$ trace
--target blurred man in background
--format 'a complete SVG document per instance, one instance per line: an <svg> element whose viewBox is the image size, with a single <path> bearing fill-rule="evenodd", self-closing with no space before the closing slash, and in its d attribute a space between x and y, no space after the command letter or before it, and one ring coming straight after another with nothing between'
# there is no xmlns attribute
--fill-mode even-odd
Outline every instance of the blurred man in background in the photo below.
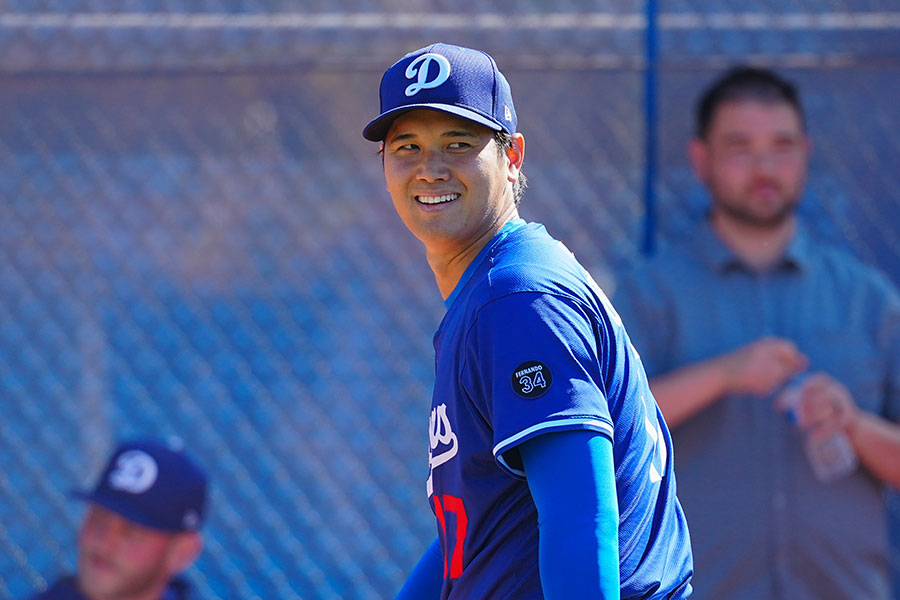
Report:
<svg viewBox="0 0 900 600"><path fill-rule="evenodd" d="M802 107L794 87L770 71L739 67L718 79L703 95L697 107L696 136L688 148L695 173L708 190L712 201L707 221L685 242L665 249L621 281L614 299L646 367L654 394L673 432L679 489L694 543L696 599L765 600L855 599L888 600L890 592L884 484L900 488L900 297L884 275L816 239L797 218L797 207L805 182L810 147Z"/></svg>
<svg viewBox="0 0 900 600"><path fill-rule="evenodd" d="M207 475L185 454L154 440L137 440L124 443L117 448L92 491L75 493L89 503L78 537L78 569L76 575L62 578L48 590L36 596L33 600L180 600L188 598L189 586L187 580L178 576L195 561L203 548L199 529L206 511Z"/></svg>

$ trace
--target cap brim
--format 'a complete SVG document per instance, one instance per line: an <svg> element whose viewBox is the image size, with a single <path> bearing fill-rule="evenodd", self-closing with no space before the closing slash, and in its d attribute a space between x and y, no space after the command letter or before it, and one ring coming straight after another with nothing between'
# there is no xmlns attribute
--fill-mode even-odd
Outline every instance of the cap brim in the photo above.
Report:
<svg viewBox="0 0 900 600"><path fill-rule="evenodd" d="M139 511L118 501L114 498L110 498L91 493L78 490L71 490L71 495L82 500L95 503L131 521L148 528L169 533L181 531L181 529L174 529L160 526Z"/></svg>
<svg viewBox="0 0 900 600"><path fill-rule="evenodd" d="M474 111L453 105L431 103L427 104L420 104L406 105L392 109L383 113L373 120L364 128L363 137L371 142L383 141L394 120L406 112L417 109L429 109L449 113L480 124L496 131L504 130L504 127L492 119Z"/></svg>

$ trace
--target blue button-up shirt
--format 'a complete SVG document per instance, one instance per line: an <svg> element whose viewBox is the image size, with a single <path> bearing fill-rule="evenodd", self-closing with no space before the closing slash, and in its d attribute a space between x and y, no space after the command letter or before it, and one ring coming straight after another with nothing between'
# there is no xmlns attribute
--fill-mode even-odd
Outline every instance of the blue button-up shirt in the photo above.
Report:
<svg viewBox="0 0 900 600"><path fill-rule="evenodd" d="M773 407L772 398L728 395L673 430L678 493L686 513L694 547L696 599L756 600L889 599L887 527L882 485L863 469L828 485L815 479L804 454L799 430ZM818 243L801 228L778 264L763 273L752 270L724 245L707 225L701 225L696 235L682 244L666 248L619 282L613 301L651 377L740 347L766 335L791 339L810 360L810 371L824 371L846 385L860 409L900 422L900 296L885 276L841 251Z"/></svg>

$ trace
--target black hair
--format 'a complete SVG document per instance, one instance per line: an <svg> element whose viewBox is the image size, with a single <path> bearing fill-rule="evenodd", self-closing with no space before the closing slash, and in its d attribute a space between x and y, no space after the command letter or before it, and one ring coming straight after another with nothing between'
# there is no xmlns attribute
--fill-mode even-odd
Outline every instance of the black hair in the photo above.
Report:
<svg viewBox="0 0 900 600"><path fill-rule="evenodd" d="M795 85L767 69L745 66L737 66L715 80L706 90L697 103L696 109L695 136L705 140L716 112L722 104L743 100L754 100L767 103L785 102L794 108L801 122L801 126L805 131L805 116Z"/></svg>

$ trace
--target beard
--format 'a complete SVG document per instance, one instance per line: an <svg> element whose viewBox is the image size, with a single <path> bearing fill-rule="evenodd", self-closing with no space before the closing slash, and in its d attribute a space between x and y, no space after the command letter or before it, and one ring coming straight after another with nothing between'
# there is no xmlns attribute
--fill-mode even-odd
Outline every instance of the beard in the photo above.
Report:
<svg viewBox="0 0 900 600"><path fill-rule="evenodd" d="M743 207L719 201L715 201L715 207L717 211L724 214L734 221L746 226L758 229L768 229L775 228L785 223L796 211L797 201L783 203L775 212L761 213L750 210L748 210Z"/></svg>
<svg viewBox="0 0 900 600"><path fill-rule="evenodd" d="M799 193L787 190L776 182L768 181L756 182L741 194L723 194L714 189L710 190L713 201L713 209L736 223L749 227L762 230L776 228L782 225L795 214L799 201ZM762 186L766 186L774 189L769 198L757 198L753 190Z"/></svg>

